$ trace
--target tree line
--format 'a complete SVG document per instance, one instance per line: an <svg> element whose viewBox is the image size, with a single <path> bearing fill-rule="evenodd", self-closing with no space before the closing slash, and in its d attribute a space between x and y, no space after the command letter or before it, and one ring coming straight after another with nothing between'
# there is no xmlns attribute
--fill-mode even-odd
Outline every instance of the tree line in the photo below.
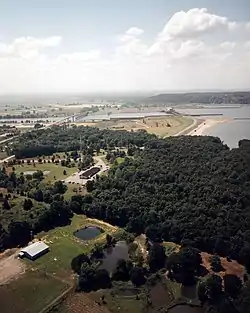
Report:
<svg viewBox="0 0 250 313"><path fill-rule="evenodd" d="M93 127L67 127L53 126L52 128L42 129L38 129L34 131L24 133L17 138L9 147L9 154L15 154L17 158L30 158L45 155L51 155L56 152L74 151L80 149L80 147L84 150L90 149L98 152L101 149L110 150L119 147L125 147L134 146L139 147L144 146L146 142L157 136L142 131L134 132L129 132L122 130L103 130Z"/></svg>

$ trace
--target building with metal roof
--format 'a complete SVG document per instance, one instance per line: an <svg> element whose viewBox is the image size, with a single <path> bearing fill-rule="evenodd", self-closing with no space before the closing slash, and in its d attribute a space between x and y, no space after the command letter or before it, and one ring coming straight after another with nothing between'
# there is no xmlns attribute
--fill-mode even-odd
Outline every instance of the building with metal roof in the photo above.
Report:
<svg viewBox="0 0 250 313"><path fill-rule="evenodd" d="M91 167L91 168L80 174L80 179L89 179L99 172L100 171L100 167Z"/></svg>
<svg viewBox="0 0 250 313"><path fill-rule="evenodd" d="M49 246L44 243L45 242L39 241L34 243L33 243L26 247L20 250L19 255L20 258L26 257L31 260L34 260L49 251Z"/></svg>

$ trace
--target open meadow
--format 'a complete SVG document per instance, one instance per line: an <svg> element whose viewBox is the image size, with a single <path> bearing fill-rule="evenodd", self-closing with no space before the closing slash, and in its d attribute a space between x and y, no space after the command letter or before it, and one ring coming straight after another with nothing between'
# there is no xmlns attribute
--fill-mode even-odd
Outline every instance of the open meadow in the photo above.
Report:
<svg viewBox="0 0 250 313"><path fill-rule="evenodd" d="M42 164L36 163L32 164L32 162L29 164L25 163L20 165L15 165L15 171L17 174L28 172L33 172L38 171L47 172L44 176L44 182L55 182L55 181L64 179L74 173L77 172L77 167L64 167L59 164L51 163L40 163ZM66 170L66 175L63 174L64 170Z"/></svg>
<svg viewBox="0 0 250 313"><path fill-rule="evenodd" d="M92 123L94 122L88 123L84 123L84 126L97 127L101 129L123 130L132 131L144 130L149 133L154 134L160 137L165 137L172 136L184 130L192 125L194 119L187 117L175 116L171 116L165 117L152 117L133 119L114 119L107 121L103 121ZM77 123L77 125L82 125L82 123Z"/></svg>

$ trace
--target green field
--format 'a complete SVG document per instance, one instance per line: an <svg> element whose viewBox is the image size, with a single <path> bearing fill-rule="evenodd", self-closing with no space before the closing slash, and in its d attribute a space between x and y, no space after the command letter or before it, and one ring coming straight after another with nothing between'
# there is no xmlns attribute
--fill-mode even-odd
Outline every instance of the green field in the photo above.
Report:
<svg viewBox="0 0 250 313"><path fill-rule="evenodd" d="M0 293L1 313L36 313L40 311L48 305L70 287L69 285L57 279L42 272L29 270L22 276L19 279L11 281L10 283L4 285L0 285Z"/></svg>
<svg viewBox="0 0 250 313"><path fill-rule="evenodd" d="M67 184L67 190L64 195L64 199L66 200L70 200L73 195L85 195L87 193L86 188L87 187L75 184Z"/></svg>
<svg viewBox="0 0 250 313"><path fill-rule="evenodd" d="M92 124L89 126L95 126L104 129L124 130L131 131L131 130L135 131L143 129L149 133L155 134L160 137L165 137L172 136L180 132L180 131L184 131L187 127L191 126L193 122L193 118L178 116L159 116L157 117L151 117L136 119L120 119L107 121L103 121Z"/></svg>
<svg viewBox="0 0 250 313"><path fill-rule="evenodd" d="M72 274L71 269L71 260L76 256L81 253L88 253L93 247L96 242L104 241L107 233L111 234L116 232L119 229L110 225L94 219L89 219L82 215L74 215L74 216L70 225L62 227L59 227L48 232L39 234L39 237L43 239L50 247L50 252L33 262L27 261L26 262L34 267L45 270L45 272L54 274L58 276L66 279L70 279ZM82 241L77 239L73 234L77 229L85 227L86 226L97 226L103 229L105 231L101 235L94 239L89 241Z"/></svg>
<svg viewBox="0 0 250 313"><path fill-rule="evenodd" d="M117 163L120 164L124 162L125 158L119 157L117 158L116 159Z"/></svg>
<svg viewBox="0 0 250 313"><path fill-rule="evenodd" d="M40 170L44 172L45 171L49 171L50 173L49 174L44 176L44 182L54 182L57 180L62 180L66 178L77 171L77 167L72 167L70 168L61 166L60 164L57 165L53 163L38 164L37 162L34 168L33 163L29 165L25 163L26 164L19 165L15 165L15 170L18 175L22 172L31 171L36 171ZM65 169L67 173L65 176L63 173Z"/></svg>

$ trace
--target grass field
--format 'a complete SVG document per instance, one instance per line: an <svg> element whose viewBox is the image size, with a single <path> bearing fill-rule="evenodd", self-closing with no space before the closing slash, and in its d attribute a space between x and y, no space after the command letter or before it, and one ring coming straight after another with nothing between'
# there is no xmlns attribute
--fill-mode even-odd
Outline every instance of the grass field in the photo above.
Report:
<svg viewBox="0 0 250 313"><path fill-rule="evenodd" d="M42 272L36 271L29 271L19 278L19 279L11 281L9 284L4 285L0 285L0 293L1 313L36 313L43 309L47 305L51 303L52 301L69 288L69 285L51 276L46 275Z"/></svg>
<svg viewBox="0 0 250 313"><path fill-rule="evenodd" d="M59 277L70 280L72 272L71 271L71 260L76 256L81 253L88 253L93 247L95 243L99 242L104 241L107 233L111 234L117 232L118 228L97 220L89 219L82 215L74 215L71 224L63 227L59 227L48 232L39 234L39 237L43 239L50 247L50 252L33 262L27 261L28 264L32 263L32 266L44 270L45 272L54 274ZM86 226L97 226L103 229L104 231L101 235L92 240L88 241L82 241L77 239L73 234L77 229L85 227Z"/></svg>
<svg viewBox="0 0 250 313"><path fill-rule="evenodd" d="M58 180L64 179L74 173L77 172L77 167L67 168L69 167L64 167L59 164L58 165L51 163L40 164L36 163L34 168L33 164L27 165L28 164L17 165L15 166L15 170L18 175L22 172L31 171L39 171L37 170L45 171L49 171L49 175L45 175L44 182L54 182ZM65 176L63 173L65 169L67 173Z"/></svg>
<svg viewBox="0 0 250 313"><path fill-rule="evenodd" d="M66 200L70 200L73 195L85 195L87 193L86 188L85 186L81 186L74 184L67 184L67 188L68 188L65 194L64 195L64 199ZM77 191L77 192L75 191L76 189Z"/></svg>
<svg viewBox="0 0 250 313"><path fill-rule="evenodd" d="M119 157L117 158L116 159L117 163L120 164L124 162L125 158Z"/></svg>
<svg viewBox="0 0 250 313"><path fill-rule="evenodd" d="M106 128L116 130L125 130L129 131L134 130L134 131L142 129L148 131L146 132L155 134L160 137L165 137L174 135L192 125L193 119L187 117L171 116L166 117L152 117L137 119L131 119L123 120L125 119L117 120L103 121L92 124L89 126L95 126L104 129Z"/></svg>

